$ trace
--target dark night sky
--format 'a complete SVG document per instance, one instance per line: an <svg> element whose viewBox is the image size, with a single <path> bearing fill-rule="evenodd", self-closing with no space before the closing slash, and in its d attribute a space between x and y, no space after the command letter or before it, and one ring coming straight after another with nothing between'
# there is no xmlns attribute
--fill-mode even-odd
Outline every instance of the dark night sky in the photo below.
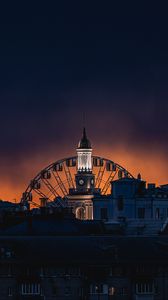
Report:
<svg viewBox="0 0 168 300"><path fill-rule="evenodd" d="M124 1L114 5L112 1L107 2L91 1L87 3L83 1L74 2L68 1L42 2L34 1L33 5L24 2L17 7L14 1L12 6L8 4L0 9L0 145L0 164L1 168L0 183L0 197L11 198L17 197L24 189L33 175L46 165L53 161L68 155L74 154L76 145L81 133L83 111L86 115L86 123L88 134L92 141L95 153L108 157L129 168L132 173L142 171L144 178L159 183L168 182L167 164L168 132L167 120L168 108L168 30L167 11L166 7L143 4L139 1L128 7L128 2Z"/></svg>

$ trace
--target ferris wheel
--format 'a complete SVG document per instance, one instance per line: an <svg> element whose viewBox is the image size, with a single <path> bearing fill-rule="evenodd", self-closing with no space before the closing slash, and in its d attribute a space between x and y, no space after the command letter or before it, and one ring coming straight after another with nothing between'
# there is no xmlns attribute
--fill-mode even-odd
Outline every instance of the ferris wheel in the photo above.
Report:
<svg viewBox="0 0 168 300"><path fill-rule="evenodd" d="M30 182L28 186L22 196L21 200L21 204L24 205L29 203L32 206L40 207L41 200L47 199L47 202L52 202L59 198L62 199L66 199L66 197L69 193L69 190L75 188L75 175L78 171L77 166L77 156L73 156L59 160L49 165L45 168L40 171ZM92 172L95 176L95 188L100 189L101 195L105 195L110 194L111 190L111 182L117 179L124 178L134 178L133 175L124 168L118 164L109 159L97 156L92 156Z"/></svg>

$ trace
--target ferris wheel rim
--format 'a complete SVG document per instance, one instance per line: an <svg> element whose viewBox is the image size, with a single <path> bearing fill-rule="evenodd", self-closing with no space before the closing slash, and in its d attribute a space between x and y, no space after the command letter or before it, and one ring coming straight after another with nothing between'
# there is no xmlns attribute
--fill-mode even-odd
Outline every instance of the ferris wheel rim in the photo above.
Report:
<svg viewBox="0 0 168 300"><path fill-rule="evenodd" d="M55 165L60 165L67 162L69 160L77 160L77 155L74 156L66 157L58 160L48 165L44 168L39 171L32 180L30 180L29 184L26 189L25 192L26 193L32 193L30 192L34 191L36 190L31 187L31 183L34 181L37 181L42 180L42 173L47 171L51 171ZM134 179L135 177L125 168L119 164L108 158L105 158L101 156L93 155L92 156L92 160L94 159L98 159L104 161L106 164L107 162L113 164L120 170L126 173L128 177ZM114 176L115 177L116 173ZM95 165L94 167L96 167ZM99 167L100 169L100 166Z"/></svg>

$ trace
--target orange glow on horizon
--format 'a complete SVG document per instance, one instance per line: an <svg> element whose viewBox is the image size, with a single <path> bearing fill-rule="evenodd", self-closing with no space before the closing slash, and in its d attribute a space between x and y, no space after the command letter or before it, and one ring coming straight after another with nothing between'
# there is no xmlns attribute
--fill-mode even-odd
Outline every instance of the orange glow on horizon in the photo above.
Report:
<svg viewBox="0 0 168 300"><path fill-rule="evenodd" d="M148 182L152 182L158 185L168 183L168 178L167 171L164 157L159 155L159 153L155 152L151 153L146 151L142 152L142 150L137 151L128 149L122 145L111 149L110 147L104 147L99 145L93 148L93 155L99 155L103 157L108 158L119 164L128 170L132 175L136 177L138 173L141 173L142 179ZM35 176L39 171L51 163L59 159L73 155L75 155L75 148L73 154L71 148L70 154L64 153L59 149L57 153L49 151L44 153L39 156L36 155L24 161L18 168L21 175L17 176L17 180L10 175L5 177L0 178L0 199L6 200L14 202L19 202L22 194L25 190L29 183ZM69 149L63 148L67 151ZM97 148L100 151L96 151Z"/></svg>

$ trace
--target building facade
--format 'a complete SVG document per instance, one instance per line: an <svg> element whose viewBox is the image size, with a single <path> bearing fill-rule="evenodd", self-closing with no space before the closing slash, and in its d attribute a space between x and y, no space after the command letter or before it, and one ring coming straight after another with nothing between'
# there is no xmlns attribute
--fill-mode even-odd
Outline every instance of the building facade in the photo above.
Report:
<svg viewBox="0 0 168 300"><path fill-rule="evenodd" d="M95 196L93 200L93 218L97 220L100 219L107 221L117 221L123 223L127 229L128 232L136 234L144 233L147 234L156 234L160 231L163 230L167 223L168 219L168 189L167 185L156 187L155 184L148 184L146 187L146 182L140 179L126 178L121 178L111 183L111 195L102 197Z"/></svg>
<svg viewBox="0 0 168 300"><path fill-rule="evenodd" d="M91 144L88 138L87 139L85 128L84 128L82 137L78 145L77 152L77 172L75 176L75 188L71 188L67 197L69 206L72 207L77 218L82 219L87 219L102 220L108 222L117 222L122 223L125 227L127 234L156 234L166 226L168 219L168 185L164 185L157 187L153 184L146 184L146 182L142 180L140 173L136 178L127 175L127 171L122 172L120 169L118 172L118 179L116 180L111 179L111 191L106 195L98 183L105 169L111 168L111 174L116 173L115 165L108 166L108 163L100 159L102 165L96 178L94 173L92 171L93 167L92 150Z"/></svg>
<svg viewBox="0 0 168 300"><path fill-rule="evenodd" d="M167 237L153 238L130 238L106 236L88 236L66 236L62 237L56 236L26 236L22 237L16 236L0 237L1 252L0 261L0 300L15 299L19 300L23 299L36 300L40 299L51 300L55 299L88 300L104 300L115 299L144 300L148 299L153 300L168 300L168 241Z"/></svg>

